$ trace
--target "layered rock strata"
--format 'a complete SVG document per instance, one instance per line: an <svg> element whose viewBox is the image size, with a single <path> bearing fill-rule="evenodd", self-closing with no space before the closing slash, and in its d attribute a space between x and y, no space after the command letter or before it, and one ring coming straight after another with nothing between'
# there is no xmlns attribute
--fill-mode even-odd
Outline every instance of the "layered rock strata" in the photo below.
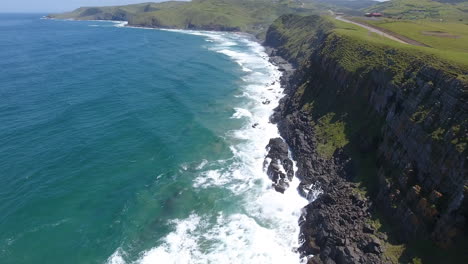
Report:
<svg viewBox="0 0 468 264"><path fill-rule="evenodd" d="M300 193L311 200L311 188L320 188L323 194L306 207L306 214L301 221L303 246L299 249L305 255L314 255L309 263L388 263L392 261L383 254L386 237L371 225L371 213L379 211L397 228L395 233L402 243L416 237L430 239L441 247L451 247L466 235L466 218L468 214L467 146L468 104L467 83L458 70L450 68L444 69L415 57L414 61L405 53L387 46L372 47L358 44L331 32L317 30L312 42L298 46L308 58L286 58L298 66L294 73L286 71L282 81L286 94L272 119L279 127L281 134L291 149L298 166L297 176L301 179ZM346 145L331 144L333 139L326 138L331 131L319 131L322 118L330 115L330 125L342 122ZM266 44L282 50L280 54L293 54L286 51L292 36L277 30L280 26L276 25L268 31ZM342 57L346 52L355 54L355 60L367 60L369 56L379 56L381 52L387 59L353 70ZM270 52L273 61L284 65L272 48ZM361 193L359 183L366 182L367 196ZM325 155L323 149L333 147L330 155ZM350 46L359 49L346 51ZM400 57L401 65L395 66ZM276 40L268 44L268 39Z"/></svg>

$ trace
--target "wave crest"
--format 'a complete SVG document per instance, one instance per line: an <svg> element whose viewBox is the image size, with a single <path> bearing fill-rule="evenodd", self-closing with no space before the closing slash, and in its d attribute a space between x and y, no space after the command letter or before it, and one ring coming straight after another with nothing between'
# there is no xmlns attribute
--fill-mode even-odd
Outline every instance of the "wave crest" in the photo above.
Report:
<svg viewBox="0 0 468 264"><path fill-rule="evenodd" d="M270 138L279 137L277 126L269 122L269 118L282 96L282 90L279 84L281 73L276 67L270 63L263 47L258 43L248 40L244 35L231 33L177 30L170 30L205 37L207 48L224 55L236 62L243 71L241 88L243 101L234 110L233 118L241 120L242 127L223 135L231 144L231 151L233 156L225 166L213 167L210 160L201 161L197 175L193 180L193 188L202 193L209 188L216 188L238 198L236 210L215 209L208 215L201 215L194 212L186 219L175 219L170 222L173 231L159 241L156 246L143 252L136 262L145 264L150 263L292 263L301 261L296 249L299 245L299 231L298 220L302 209L309 201L300 197L296 189L300 181L294 178L289 189L283 194L274 191L268 178L263 169L263 161L266 154L265 148ZM124 255L119 248L108 263L118 263Z"/></svg>

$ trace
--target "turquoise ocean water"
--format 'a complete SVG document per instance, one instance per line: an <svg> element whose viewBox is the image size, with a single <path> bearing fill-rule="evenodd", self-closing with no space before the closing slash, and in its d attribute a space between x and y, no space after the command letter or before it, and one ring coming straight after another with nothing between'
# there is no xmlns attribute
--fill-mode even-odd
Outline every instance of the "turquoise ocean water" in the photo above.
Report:
<svg viewBox="0 0 468 264"><path fill-rule="evenodd" d="M129 28L114 22L46 20L35 14L0 14L0 263L299 263L299 256L294 250L298 243L298 220L301 206L307 204L292 187L283 196L271 189L269 180L263 170L263 160L269 138L278 136L277 128L267 121L282 94L278 81L280 72L271 64L260 45L239 34L185 31L170 31ZM261 104L266 99L273 101L268 105Z"/></svg>

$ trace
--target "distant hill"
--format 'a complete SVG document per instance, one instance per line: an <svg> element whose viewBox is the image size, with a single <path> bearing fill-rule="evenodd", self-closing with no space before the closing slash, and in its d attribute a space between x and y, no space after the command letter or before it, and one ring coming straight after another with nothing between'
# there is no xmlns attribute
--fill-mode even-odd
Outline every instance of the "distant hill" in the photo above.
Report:
<svg viewBox="0 0 468 264"><path fill-rule="evenodd" d="M468 1L450 0L440 0L436 1L426 0L390 0L392 1L383 2L368 8L364 11L371 12L380 12L392 17L406 19L441 19L449 21L468 21Z"/></svg>
<svg viewBox="0 0 468 264"><path fill-rule="evenodd" d="M120 6L100 7L82 7L67 13L48 15L52 18L63 19L92 20L113 20L128 21L130 25L150 27L192 29L239 31L252 33L261 38L270 24L281 15L288 14L308 15L323 12L334 11L361 14L360 9L372 6L379 2L371 0L193 0L189 2L172 1L157 3L145 3Z"/></svg>
<svg viewBox="0 0 468 264"><path fill-rule="evenodd" d="M300 1L278 0L194 0L189 2L175 1L156 3L146 3L122 6L104 7L83 7L67 13L48 15L52 18L63 19L94 20L117 20L128 21L130 25L152 27L191 29L217 30L234 31L244 31L258 35L262 35L270 24L278 17L284 14L290 13L301 14L310 14L317 11L312 3L304 3Z"/></svg>
<svg viewBox="0 0 468 264"><path fill-rule="evenodd" d="M356 10L365 8L370 7L379 3L378 1L370 0L304 0L304 2L310 2L337 7L340 8L346 8Z"/></svg>

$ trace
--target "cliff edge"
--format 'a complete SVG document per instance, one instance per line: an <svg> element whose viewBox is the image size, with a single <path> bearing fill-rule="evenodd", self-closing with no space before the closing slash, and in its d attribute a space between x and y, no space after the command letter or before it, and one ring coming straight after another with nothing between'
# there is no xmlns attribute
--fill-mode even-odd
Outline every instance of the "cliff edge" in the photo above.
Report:
<svg viewBox="0 0 468 264"><path fill-rule="evenodd" d="M304 244L300 250L305 255L314 255L308 263L403 263L418 262L431 263L467 261L466 248L468 204L467 152L468 134L468 66L458 62L445 60L429 49L410 47L380 39L352 26L337 22L330 18L315 16L306 17L287 15L276 20L267 32L265 44L274 48L273 55L280 55L298 67L295 73L286 83L286 96L281 102L273 119L279 126L281 134L291 148L298 165L298 175L301 180L301 193L306 195L311 188L320 188L324 193L306 207L307 214L301 223Z"/></svg>

